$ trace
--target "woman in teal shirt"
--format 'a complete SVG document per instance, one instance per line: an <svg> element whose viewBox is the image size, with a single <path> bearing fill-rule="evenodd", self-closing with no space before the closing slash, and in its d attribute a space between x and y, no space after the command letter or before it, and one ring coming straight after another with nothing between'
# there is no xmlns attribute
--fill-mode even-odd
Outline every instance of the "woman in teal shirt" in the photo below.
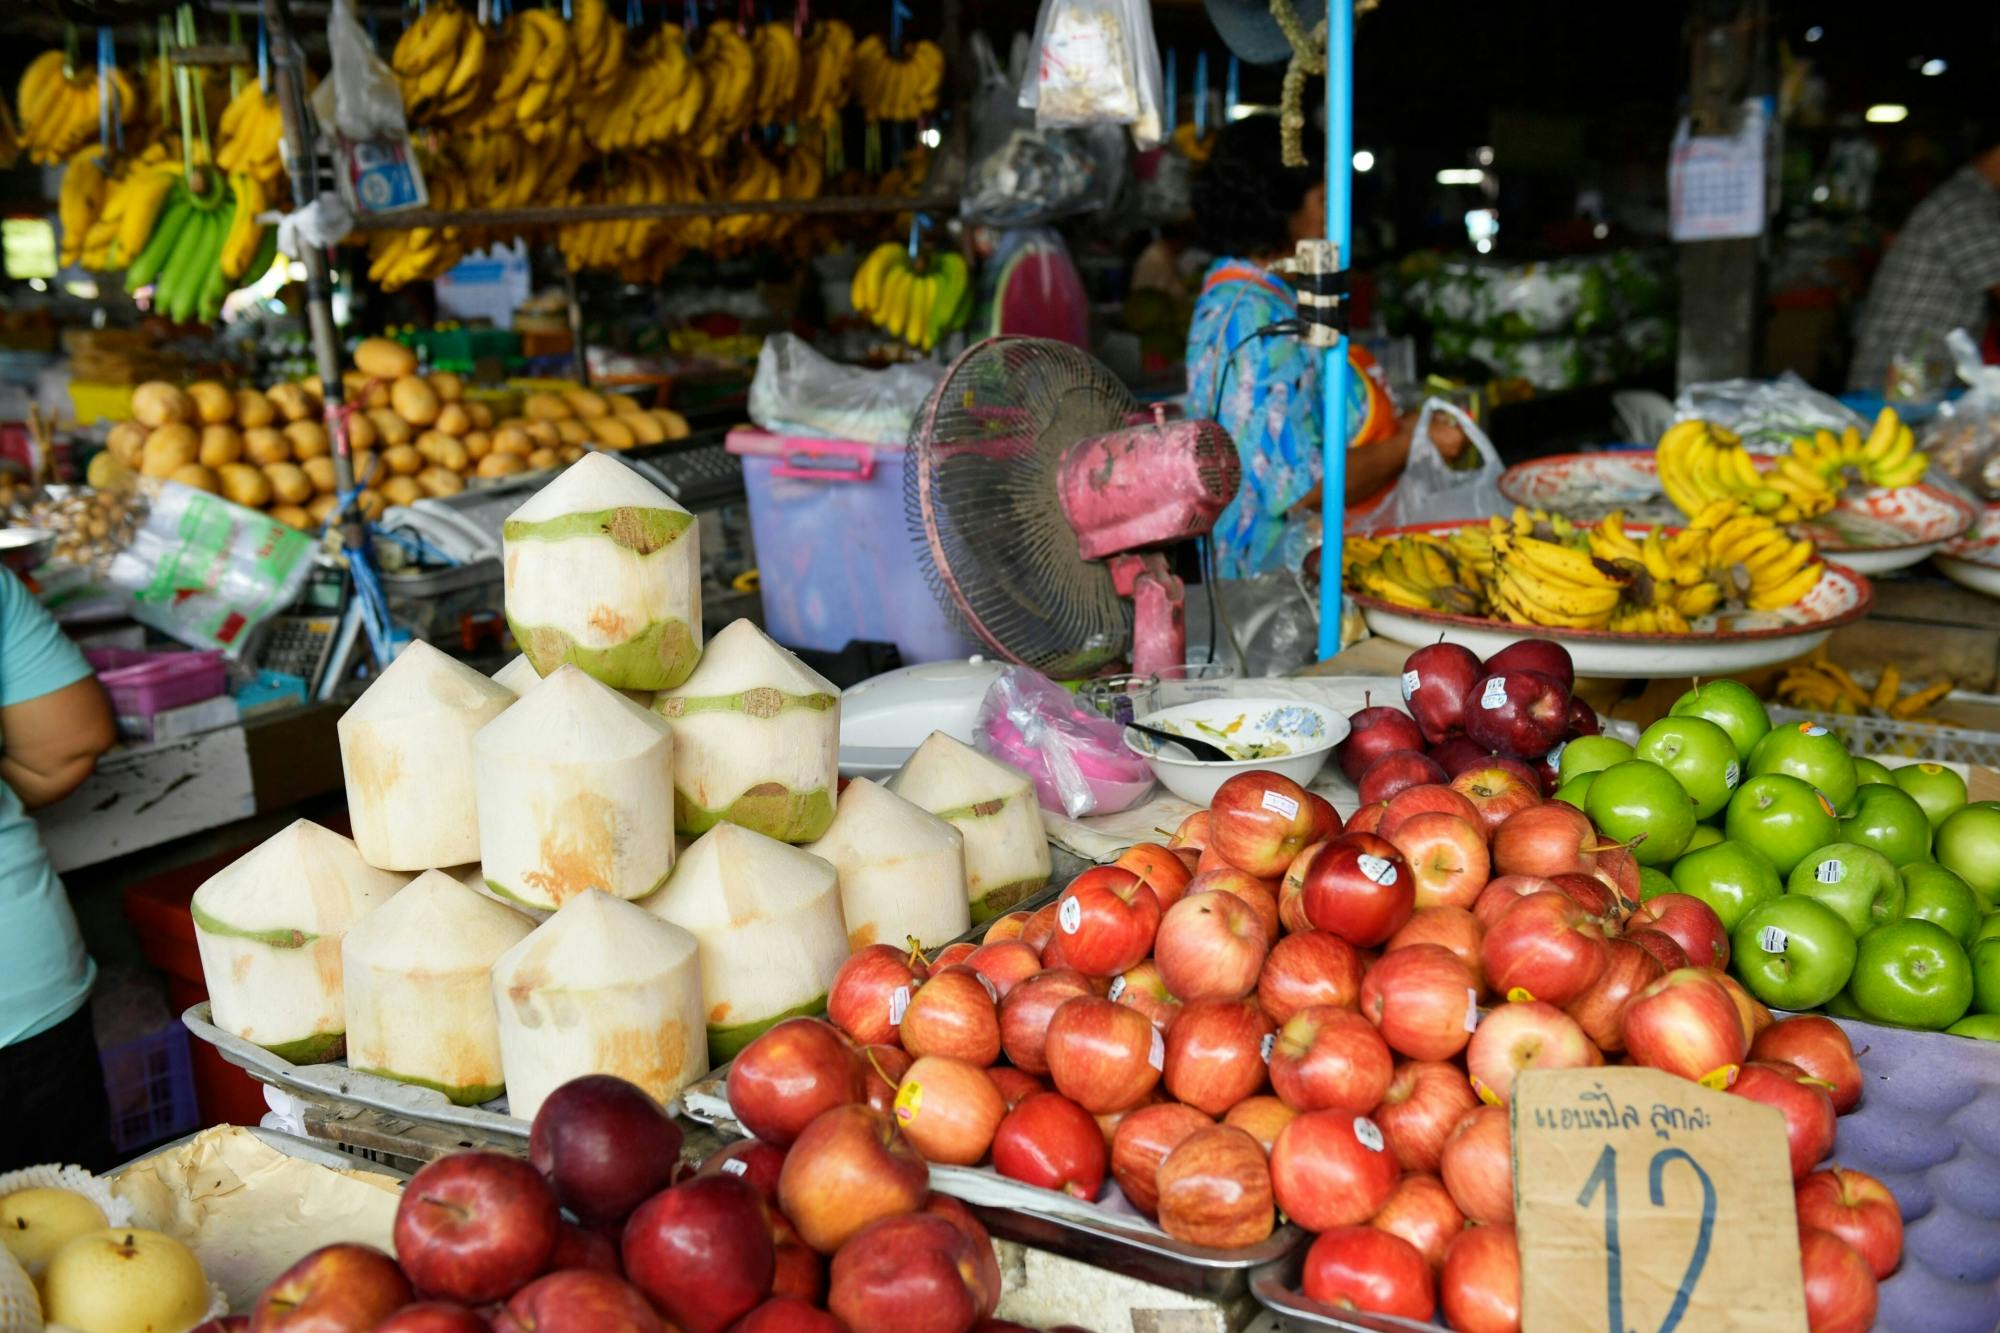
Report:
<svg viewBox="0 0 2000 1333"><path fill-rule="evenodd" d="M68 899L27 810L57 802L81 784L116 737L113 719L102 690L80 652L17 577L0 569L0 1172L40 1162L73 1163L97 1170L112 1165L108 1107L87 1002L95 973Z"/></svg>

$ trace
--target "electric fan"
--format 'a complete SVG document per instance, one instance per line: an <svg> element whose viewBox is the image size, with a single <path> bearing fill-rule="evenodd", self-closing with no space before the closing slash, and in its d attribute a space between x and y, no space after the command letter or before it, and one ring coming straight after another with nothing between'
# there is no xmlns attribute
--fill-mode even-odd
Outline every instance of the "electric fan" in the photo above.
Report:
<svg viewBox="0 0 2000 1333"><path fill-rule="evenodd" d="M1162 412L1143 425L1131 393L1103 366L1065 342L1002 336L975 344L953 362L913 422L905 480L907 508L928 579L946 610L995 653L1059 679L1089 675L1129 656L1134 671L1148 673L1185 664L1184 586L1169 566L1162 548L1206 534L1240 487L1240 470L1234 443L1211 420L1166 422Z"/></svg>

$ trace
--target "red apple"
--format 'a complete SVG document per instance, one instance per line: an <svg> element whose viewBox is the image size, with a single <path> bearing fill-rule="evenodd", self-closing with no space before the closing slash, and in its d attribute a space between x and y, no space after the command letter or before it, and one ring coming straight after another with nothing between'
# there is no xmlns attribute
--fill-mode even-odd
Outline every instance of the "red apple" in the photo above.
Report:
<svg viewBox="0 0 2000 1333"><path fill-rule="evenodd" d="M1130 872L1153 891L1158 907L1163 914L1173 906L1184 892L1192 874L1191 868L1171 849L1155 843L1140 843L1129 847L1116 858L1112 865Z"/></svg>
<svg viewBox="0 0 2000 1333"><path fill-rule="evenodd" d="M1030 914L1029 918L1022 928L1021 939L1039 952L1043 950L1056 933L1058 904L1052 902Z"/></svg>
<svg viewBox="0 0 2000 1333"><path fill-rule="evenodd" d="M1275 1096L1262 1094L1241 1100L1224 1115L1222 1123L1245 1130L1269 1153L1283 1127L1299 1114Z"/></svg>
<svg viewBox="0 0 2000 1333"><path fill-rule="evenodd" d="M1016 1066L1032 1074L1046 1074L1047 1066L1043 1050L1049 1022L1057 1008L1070 999L1094 994L1082 973L1069 968L1057 968L1041 972L1022 982L1002 1000L996 1012L1001 1042L1008 1059Z"/></svg>
<svg viewBox="0 0 2000 1333"><path fill-rule="evenodd" d="M1389 837L1410 866L1414 883L1414 903L1417 909L1436 906L1471 907L1488 881L1490 865L1486 841L1476 824L1446 812L1428 812L1405 819Z"/></svg>
<svg viewBox="0 0 2000 1333"><path fill-rule="evenodd" d="M1351 833L1377 833L1381 820L1387 809L1387 800L1379 800L1372 803L1361 804L1354 816L1346 822L1343 831Z"/></svg>
<svg viewBox="0 0 2000 1333"><path fill-rule="evenodd" d="M994 1137L992 1155L994 1169L1002 1176L1093 1202L1101 1192L1108 1154L1103 1134L1089 1112L1060 1093L1041 1093L1024 1099L1004 1117Z"/></svg>
<svg viewBox="0 0 2000 1333"><path fill-rule="evenodd" d="M1163 1034L1169 1031L1180 1012L1180 1001L1168 989L1158 964L1152 960L1146 960L1112 981L1105 998L1138 1010Z"/></svg>
<svg viewBox="0 0 2000 1333"><path fill-rule="evenodd" d="M1399 1174L1395 1160L1387 1151L1381 1131L1368 1117L1347 1111L1327 1110L1302 1113L1282 1130L1270 1154L1270 1174L1277 1202L1289 1219L1312 1232L1358 1224L1375 1215L1388 1200Z"/></svg>
<svg viewBox="0 0 2000 1333"><path fill-rule="evenodd" d="M1714 979L1729 995L1736 1009L1746 1044L1754 1041L1756 1036L1775 1021L1772 1012L1751 994L1735 977L1716 969L1708 969Z"/></svg>
<svg viewBox="0 0 2000 1333"><path fill-rule="evenodd" d="M1516 1077L1524 1069L1562 1069L1601 1066L1604 1057L1573 1018L1547 1002L1533 1001L1495 1006L1480 1022L1466 1050L1467 1066L1474 1091L1485 1101L1495 1106L1508 1104Z"/></svg>
<svg viewBox="0 0 2000 1333"><path fill-rule="evenodd" d="M1596 981L1566 1005L1564 1009L1596 1047L1609 1055L1624 1050L1623 1025L1625 1009L1633 996L1667 972L1662 962L1642 945L1627 938L1613 938L1607 941L1607 965Z"/></svg>
<svg viewBox="0 0 2000 1333"><path fill-rule="evenodd" d="M1862 1090L1862 1075L1850 1041L1845 1031L1833 1020L1819 1015L1804 1015L1776 1021L1755 1034L1749 1053L1751 1060L1787 1061L1829 1085L1828 1092L1837 1114L1845 1114L1859 1103Z"/></svg>
<svg viewBox="0 0 2000 1333"><path fill-rule="evenodd" d="M1486 659L1484 666L1486 673L1498 673L1510 670L1529 670L1539 672L1558 681L1566 691L1573 688L1574 670L1570 653L1560 643L1541 639L1521 639L1504 647Z"/></svg>
<svg viewBox="0 0 2000 1333"><path fill-rule="evenodd" d="M1308 932L1313 929L1304 912L1303 903L1304 878L1307 870L1328 843L1321 841L1308 845L1290 864L1281 880L1276 894L1281 931L1288 934Z"/></svg>
<svg viewBox="0 0 2000 1333"><path fill-rule="evenodd" d="M983 1292L975 1285L981 1267L971 1239L943 1217L922 1213L881 1219L855 1236L835 1255L830 1271L828 1309L851 1330L896 1328L914 1333L963 1333L983 1315Z"/></svg>
<svg viewBox="0 0 2000 1333"><path fill-rule="evenodd" d="M1548 876L1566 873L1590 874L1596 866L1596 849L1601 841L1587 815L1566 803L1552 801L1518 811L1506 819L1493 833L1491 845L1492 865L1497 876L1518 874Z"/></svg>
<svg viewBox="0 0 2000 1333"><path fill-rule="evenodd" d="M1670 971L1690 965L1687 954L1677 940L1661 931L1649 927L1628 931L1623 938L1647 951L1660 963L1664 971Z"/></svg>
<svg viewBox="0 0 2000 1333"><path fill-rule="evenodd" d="M727 1144L702 1161L696 1175L730 1174L740 1177L756 1189L769 1208L777 1208L777 1190L786 1150L756 1139L742 1139Z"/></svg>
<svg viewBox="0 0 2000 1333"><path fill-rule="evenodd" d="M967 965L959 964L936 970L911 998L900 1025L901 1044L912 1056L945 1055L983 1067L991 1064L999 1057L1001 1042L995 995L988 982Z"/></svg>
<svg viewBox="0 0 2000 1333"><path fill-rule="evenodd" d="M251 1314L252 1326L287 1333L364 1333L412 1300L411 1284L393 1258L370 1246L340 1242L317 1249L299 1259L272 1281L258 1298Z"/></svg>
<svg viewBox="0 0 2000 1333"><path fill-rule="evenodd" d="M1449 1244L1465 1226L1465 1219L1441 1181L1433 1174L1414 1172L1403 1176L1380 1211L1367 1224L1397 1236L1413 1246L1433 1271L1441 1267Z"/></svg>
<svg viewBox="0 0 2000 1333"><path fill-rule="evenodd" d="M1516 1234L1511 1225L1470 1227L1451 1242L1439 1280L1440 1307L1446 1323L1457 1333L1519 1333L1521 1326L1520 1258Z"/></svg>
<svg viewBox="0 0 2000 1333"><path fill-rule="evenodd" d="M1613 844L1601 847L1597 854L1597 863L1592 873L1613 891L1621 913L1628 913L1640 902L1641 888L1640 864L1627 847Z"/></svg>
<svg viewBox="0 0 2000 1333"><path fill-rule="evenodd" d="M1275 894L1267 889L1262 881L1251 882L1225 889L1249 906L1258 922L1266 949L1278 942L1284 933L1278 904Z"/></svg>
<svg viewBox="0 0 2000 1333"><path fill-rule="evenodd" d="M1460 772L1451 779L1452 789L1466 796L1477 809L1479 827L1488 837L1515 812L1540 804L1542 797L1539 779L1527 766L1512 758L1496 757L1486 763Z"/></svg>
<svg viewBox="0 0 2000 1333"><path fill-rule="evenodd" d="M1856 1170L1837 1167L1812 1172L1798 1182L1795 1194L1798 1223L1803 1228L1818 1228L1840 1237L1858 1252L1878 1280L1887 1278L1898 1266L1903 1248L1904 1225L1898 1201L1880 1180Z"/></svg>
<svg viewBox="0 0 2000 1333"><path fill-rule="evenodd" d="M1032 914L1024 910L1015 910L993 919L981 937L981 944L993 943L1020 938Z"/></svg>
<svg viewBox="0 0 2000 1333"><path fill-rule="evenodd" d="M1608 930L1616 930L1623 917L1621 905L1612 887L1595 875L1564 874L1551 877L1550 881L1558 892L1569 898Z"/></svg>
<svg viewBox="0 0 2000 1333"><path fill-rule="evenodd" d="M1420 1060L1446 1060L1465 1048L1478 1021L1478 985L1473 973L1456 955L1442 945L1424 943L1389 951L1368 968L1359 991L1359 1011L1376 1027L1392 1052Z"/></svg>
<svg viewBox="0 0 2000 1333"><path fill-rule="evenodd" d="M1730 1086L1747 1051L1748 1041L1734 1002L1712 973L1695 967L1672 971L1645 987L1629 1002L1625 1014L1624 1037L1630 1062L1664 1070L1724 1091Z"/></svg>
<svg viewBox="0 0 2000 1333"><path fill-rule="evenodd" d="M623 1276L617 1243L606 1234L565 1221L560 1224L558 1237L548 1264L548 1271L583 1269Z"/></svg>
<svg viewBox="0 0 2000 1333"><path fill-rule="evenodd" d="M1124 1117L1115 1130L1109 1152L1110 1171L1128 1201L1148 1218L1157 1216L1158 1198L1155 1179L1160 1165L1178 1144L1195 1132L1212 1127L1214 1121L1192 1107L1171 1101L1139 1107Z"/></svg>
<svg viewBox="0 0 2000 1333"><path fill-rule="evenodd" d="M1210 801L1210 845L1230 864L1260 878L1274 878L1282 873L1291 860L1308 843L1316 820L1303 787L1275 772L1255 770L1227 778Z"/></svg>
<svg viewBox="0 0 2000 1333"><path fill-rule="evenodd" d="M1573 693L1568 713L1567 739L1579 736L1600 734L1601 724L1597 712L1584 700Z"/></svg>
<svg viewBox="0 0 2000 1333"><path fill-rule="evenodd" d="M387 1319L372 1325L373 1333L493 1333L495 1326L480 1314L456 1302L422 1301L403 1306ZM189 1333L232 1333L235 1329L248 1333L252 1326L248 1316L239 1316L240 1324L213 1329L207 1324L198 1326ZM502 1333L536 1333L533 1325L507 1324L502 1313ZM657 1318L634 1291L633 1296L653 1319L652 1324L640 1326L654 1331L660 1328ZM291 1327L287 1324L267 1323L266 1327ZM615 1266L610 1276L618 1277ZM357 1328L369 1328L366 1323Z"/></svg>
<svg viewBox="0 0 2000 1333"><path fill-rule="evenodd" d="M1435 1314L1436 1304L1432 1269L1422 1253L1405 1238L1370 1225L1336 1227L1317 1236L1306 1255L1301 1276L1302 1290L1308 1299L1343 1310L1354 1310L1426 1322Z"/></svg>
<svg viewBox="0 0 2000 1333"><path fill-rule="evenodd" d="M1751 1060L1743 1066L1729 1092L1776 1108L1784 1118L1793 1179L1802 1179L1833 1151L1836 1133L1836 1115L1827 1091L1797 1066L1788 1063Z"/></svg>
<svg viewBox="0 0 2000 1333"><path fill-rule="evenodd" d="M1493 991L1510 999L1540 999L1557 1006L1566 1004L1584 991L1601 975L1609 959L1605 935L1597 919L1560 892L1547 892L1524 897L1487 929L1481 948L1482 971Z"/></svg>
<svg viewBox="0 0 2000 1333"><path fill-rule="evenodd" d="M1689 961L1688 965L1721 969L1728 965L1731 947L1729 933L1715 911L1703 900L1684 893L1665 893L1642 902L1633 910L1627 924L1629 931L1652 929L1670 937L1681 947Z"/></svg>
<svg viewBox="0 0 2000 1333"><path fill-rule="evenodd" d="M1004 1106L1009 1110L1027 1097L1049 1089L1042 1081L1018 1069L1005 1065L996 1065L985 1071L987 1075L1001 1095Z"/></svg>
<svg viewBox="0 0 2000 1333"><path fill-rule="evenodd" d="M688 1180L652 1197L633 1214L625 1229L622 1251L626 1276L671 1322L691 1333L719 1333L770 1295L775 1269L775 1252L768 1212L753 1186L731 1175L719 1174ZM864 1106L835 1107L827 1116L872 1115ZM786 1177L805 1138L787 1160Z"/></svg>
<svg viewBox="0 0 2000 1333"><path fill-rule="evenodd" d="M1481 937L1483 942L1484 932L1510 911L1520 899L1538 893L1559 891L1552 879L1537 875L1503 875L1490 880L1470 909L1482 927Z"/></svg>
<svg viewBox="0 0 2000 1333"><path fill-rule="evenodd" d="M771 1293L773 1297L787 1296L814 1303L823 1302L826 1279L824 1257L806 1245L791 1224L773 1204L766 1208L771 1224L774 1249L774 1270Z"/></svg>
<svg viewBox="0 0 2000 1333"><path fill-rule="evenodd" d="M1215 1248L1241 1248L1267 1238L1275 1226L1273 1180L1264 1150L1245 1130L1219 1125L1198 1129L1174 1146L1156 1172L1157 1221L1169 1235L1188 1243Z"/></svg>
<svg viewBox="0 0 2000 1333"><path fill-rule="evenodd" d="M1430 757L1418 751L1407 750L1386 752L1374 760L1358 780L1358 792L1361 805L1365 807L1387 802L1405 790L1421 786L1447 784L1449 778L1443 767Z"/></svg>
<svg viewBox="0 0 2000 1333"><path fill-rule="evenodd" d="M1449 1133L1439 1157L1439 1174L1456 1205L1469 1221L1491 1225L1513 1222L1514 1208L1509 1110L1498 1106L1480 1106L1465 1113Z"/></svg>
<svg viewBox="0 0 2000 1333"><path fill-rule="evenodd" d="M1326 930L1363 949L1381 945L1406 923L1414 909L1415 884L1408 865L1393 844L1375 835L1347 833L1327 844L1306 869L1303 878L1303 908L1315 929Z"/></svg>
<svg viewBox="0 0 2000 1333"><path fill-rule="evenodd" d="M1396 750L1423 751L1424 738L1414 719L1397 708L1385 706L1364 707L1349 717L1350 732L1335 750L1335 759L1349 782L1358 782L1369 765L1383 754Z"/></svg>
<svg viewBox="0 0 2000 1333"><path fill-rule="evenodd" d="M806 1244L823 1255L833 1253L852 1235L879 1218L916 1209L928 1191L928 1167L889 1117L866 1106L842 1106L821 1114L788 1152L779 1183L780 1207Z"/></svg>
<svg viewBox="0 0 2000 1333"><path fill-rule="evenodd" d="M1343 831L1343 824L1336 808L1323 796L1308 790L1306 797L1307 804L1313 815L1312 825L1307 838L1307 844L1330 839Z"/></svg>
<svg viewBox="0 0 2000 1333"><path fill-rule="evenodd" d="M1482 745L1519 758L1539 758L1561 741L1568 725L1569 690L1558 681L1539 672L1517 669L1487 674L1477 682L1464 716L1464 728L1469 738Z"/></svg>
<svg viewBox="0 0 2000 1333"><path fill-rule="evenodd" d="M1810 1333L1864 1333L1873 1326L1879 1298L1877 1281L1865 1259L1843 1239L1829 1231L1803 1226L1799 1237L1807 1322Z"/></svg>
<svg viewBox="0 0 2000 1333"><path fill-rule="evenodd" d="M927 1161L956 1165L973 1165L983 1159L1005 1110L1003 1099L983 1068L945 1056L924 1056L914 1062L899 1084L892 1114L907 1139Z"/></svg>
<svg viewBox="0 0 2000 1333"><path fill-rule="evenodd" d="M1498 758L1492 751L1472 741L1459 732L1425 748L1427 754L1444 769L1449 779L1454 779L1470 769L1483 766Z"/></svg>
<svg viewBox="0 0 2000 1333"><path fill-rule="evenodd" d="M1219 890L1189 891L1160 922L1153 957L1167 990L1185 1004L1204 999L1240 999L1255 989L1268 950L1263 924L1253 907L1235 893Z"/></svg>
<svg viewBox="0 0 2000 1333"><path fill-rule="evenodd" d="M1456 732L1465 730L1467 712L1477 705L1472 687L1485 670L1476 656L1460 645L1441 642L1417 648L1405 661L1401 681L1404 700L1427 742L1435 743Z"/></svg>
<svg viewBox="0 0 2000 1333"><path fill-rule="evenodd" d="M1384 946L1385 953L1418 944L1436 944L1448 949L1463 962L1473 975L1475 984L1484 990L1479 954L1486 926L1471 910L1460 907L1434 906L1418 909L1411 918Z"/></svg>
<svg viewBox="0 0 2000 1333"><path fill-rule="evenodd" d="M1236 870L1235 866L1222 855L1217 847L1212 844L1201 850L1192 868L1192 874L1196 876L1211 871L1229 871Z"/></svg>
<svg viewBox="0 0 2000 1333"><path fill-rule="evenodd" d="M1137 1010L1094 996L1071 999L1056 1010L1049 1025L1044 1052L1055 1089L1095 1115L1119 1111L1141 1103L1157 1084L1165 1057L1164 1039L1150 1021Z"/></svg>
<svg viewBox="0 0 2000 1333"><path fill-rule="evenodd" d="M1160 907L1154 895L1132 872L1112 866L1097 866L1086 871L1065 888L1058 903L1058 925L1065 962L1087 976L1108 977L1117 975L1150 954L1160 919Z"/></svg>
<svg viewBox="0 0 2000 1333"><path fill-rule="evenodd" d="M990 982L1003 1001L1016 985L1042 970L1039 953L1020 939L984 943L966 959L965 965Z"/></svg>
<svg viewBox="0 0 2000 1333"><path fill-rule="evenodd" d="M971 942L965 940L948 945L940 951L930 964L930 970L934 973L952 965L963 964L978 947Z"/></svg>
<svg viewBox="0 0 2000 1333"><path fill-rule="evenodd" d="M1444 1143L1465 1113L1480 1105L1465 1073L1453 1064L1429 1061L1404 1061L1397 1064L1383 1099L1370 1114L1383 1132L1388 1148L1402 1169L1413 1172L1437 1172Z"/></svg>
<svg viewBox="0 0 2000 1333"><path fill-rule="evenodd" d="M1393 1074L1393 1058L1385 1041L1374 1025L1354 1010L1329 1006L1309 1006L1296 1012L1279 1031L1269 1059L1269 1073L1274 1091L1288 1105L1301 1112L1334 1108L1363 1113L1380 1103Z"/></svg>
<svg viewBox="0 0 2000 1333"><path fill-rule="evenodd" d="M1419 815L1440 813L1456 815L1471 825L1478 825L1478 812L1471 800L1446 784L1425 784L1405 789L1388 800L1377 835L1394 842L1404 822Z"/></svg>
<svg viewBox="0 0 2000 1333"><path fill-rule="evenodd" d="M1200 810L1186 817L1169 840L1170 849L1190 847L1200 850L1205 848L1209 840L1211 827L1209 810Z"/></svg>
<svg viewBox="0 0 2000 1333"><path fill-rule="evenodd" d="M971 1242L977 1273L968 1279L983 1317L991 1318L1001 1296L1002 1277L990 1234L968 1206L956 1198L933 1191L924 1205L923 1213L944 1219L958 1229Z"/></svg>
<svg viewBox="0 0 2000 1333"><path fill-rule="evenodd" d="M1365 964L1359 951L1340 937L1320 930L1286 936L1267 954L1257 981L1256 996L1259 1005L1274 1023L1283 1024L1301 1009L1313 1004L1353 1008L1357 1003Z"/></svg>
<svg viewBox="0 0 2000 1333"><path fill-rule="evenodd" d="M773 1296L731 1327L729 1333L848 1333L847 1326L833 1315L800 1298L789 1296Z"/></svg>
<svg viewBox="0 0 2000 1333"><path fill-rule="evenodd" d="M540 1278L520 1290L509 1301L497 1325L497 1333L661 1333L664 1327L645 1296L614 1273L584 1270L564 1270Z"/></svg>
<svg viewBox="0 0 2000 1333"><path fill-rule="evenodd" d="M619 1225L644 1200L670 1184L682 1150L683 1132L648 1093L623 1079L597 1073L573 1079L556 1088L542 1103L531 1126L528 1161L548 1180L558 1203L588 1225Z"/></svg>
<svg viewBox="0 0 2000 1333"><path fill-rule="evenodd" d="M823 1020L807 1017L786 1018L751 1041L730 1064L727 1080L728 1100L735 1118L754 1136L782 1147L790 1144L818 1114L830 1107L865 1101L864 1072L838 1028Z"/></svg>
<svg viewBox="0 0 2000 1333"><path fill-rule="evenodd" d="M857 1049L856 1058L864 1072L865 1101L871 1107L886 1114L891 1113L896 1089L912 1061L908 1053L899 1046L887 1045L871 1045Z"/></svg>
<svg viewBox="0 0 2000 1333"><path fill-rule="evenodd" d="M897 1026L892 1017L905 1004L930 971L919 954L884 944L871 944L851 954L838 970L827 997L827 1018L861 1045L894 1041Z"/></svg>
<svg viewBox="0 0 2000 1333"><path fill-rule="evenodd" d="M544 1269L556 1242L559 1217L557 1201L541 1174L526 1161L494 1152L473 1151L454 1154L425 1164L407 1182L397 1210L392 1236L399 1263L420 1294L473 1304L504 1299Z"/></svg>
<svg viewBox="0 0 2000 1333"><path fill-rule="evenodd" d="M1205 999L1189 1002L1166 1035L1165 1064L1162 1077L1168 1095L1213 1117L1265 1087L1266 1075L1263 1051L1265 1038L1274 1031L1274 1025L1254 1002L1242 999Z"/></svg>

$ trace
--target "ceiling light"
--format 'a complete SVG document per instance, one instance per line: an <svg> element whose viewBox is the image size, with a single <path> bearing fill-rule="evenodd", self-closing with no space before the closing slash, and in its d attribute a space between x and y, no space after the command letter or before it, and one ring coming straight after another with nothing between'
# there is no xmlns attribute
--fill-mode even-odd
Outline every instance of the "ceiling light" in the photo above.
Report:
<svg viewBox="0 0 2000 1333"><path fill-rule="evenodd" d="M1464 185L1475 186L1483 184L1486 178L1484 171L1478 168L1449 168L1438 171L1435 179L1439 185Z"/></svg>
<svg viewBox="0 0 2000 1333"><path fill-rule="evenodd" d="M1893 124L1903 122L1909 114L1907 106L1899 104L1876 104L1868 107L1865 113L1865 120L1870 123L1881 124Z"/></svg>
<svg viewBox="0 0 2000 1333"><path fill-rule="evenodd" d="M1931 58L1922 63L1919 71L1923 76L1934 77L1939 76L1946 72L1948 67L1946 61L1940 58Z"/></svg>
<svg viewBox="0 0 2000 1333"><path fill-rule="evenodd" d="M1370 151L1365 149L1355 150L1352 156L1352 169L1358 173L1366 173L1372 170L1376 162L1375 155Z"/></svg>

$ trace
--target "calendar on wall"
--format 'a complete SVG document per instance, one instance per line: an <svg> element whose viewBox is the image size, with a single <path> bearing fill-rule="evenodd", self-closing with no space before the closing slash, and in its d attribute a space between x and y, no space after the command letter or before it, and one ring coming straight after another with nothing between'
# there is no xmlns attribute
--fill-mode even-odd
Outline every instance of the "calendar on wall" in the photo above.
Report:
<svg viewBox="0 0 2000 1333"><path fill-rule="evenodd" d="M1767 124L1762 103L1753 100L1745 104L1743 122L1735 134L1727 136L1695 136L1684 118L1676 134L1670 158L1669 181L1672 238L1678 242L1746 238L1763 234L1766 221L1766 180Z"/></svg>

